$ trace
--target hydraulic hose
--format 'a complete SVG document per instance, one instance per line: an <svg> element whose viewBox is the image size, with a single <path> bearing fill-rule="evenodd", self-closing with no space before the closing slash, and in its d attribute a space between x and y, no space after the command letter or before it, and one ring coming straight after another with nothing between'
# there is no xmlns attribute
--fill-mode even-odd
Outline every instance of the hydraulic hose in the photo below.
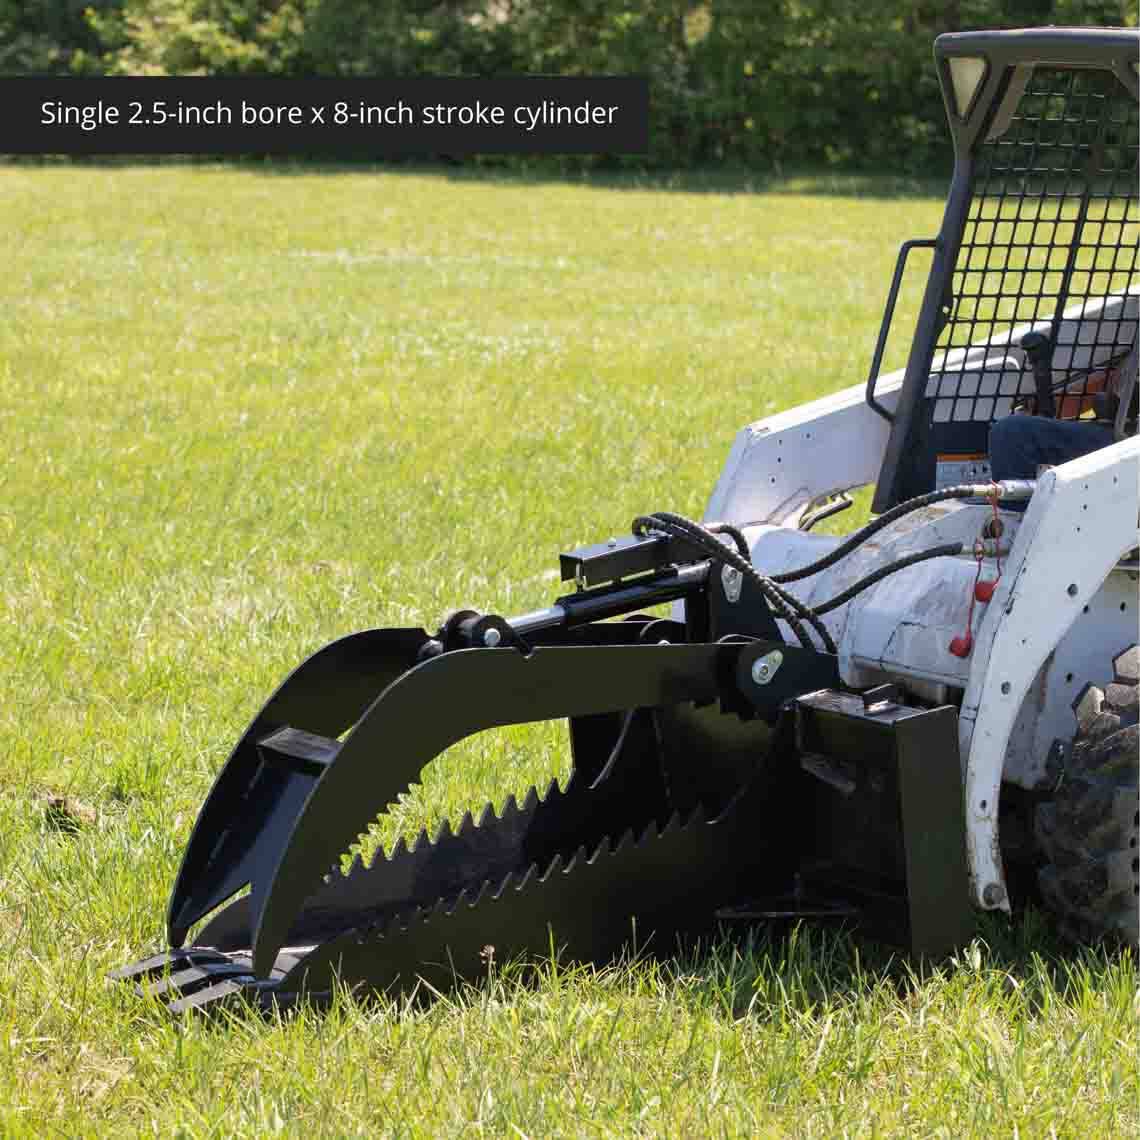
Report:
<svg viewBox="0 0 1140 1140"><path fill-rule="evenodd" d="M812 607L781 588L781 584L797 581L815 574L833 565L875 534L906 514L941 501L970 498L1025 500L1032 496L1036 483L1025 480L1006 480L987 484L962 484L918 496L899 504L854 533L823 557L798 569L771 576L763 574L752 565L750 548L742 531L730 523L713 523L705 525L673 512L663 511L636 517L632 525L633 534L641 535L652 529L683 538L697 546L713 560L732 567L755 584L769 602L776 616L788 623L804 647L812 649L812 642L801 622L807 621L818 634L827 652L837 653L835 643L820 616L838 608L877 582L905 568L933 558L961 554L962 543L949 543L913 553L879 567L827 601ZM718 538L718 534L728 535L736 549L729 548Z"/></svg>
<svg viewBox="0 0 1140 1140"><path fill-rule="evenodd" d="M821 558L800 568L772 576L772 582L789 583L813 575L834 564L875 534L906 514L941 501L950 499L985 498L1027 499L1033 494L1034 482L1022 480L1009 480L998 483L984 484L963 484L928 493L905 501L871 521Z"/></svg>
<svg viewBox="0 0 1140 1140"><path fill-rule="evenodd" d="M854 583L827 601L811 607L815 614L821 615L839 607L882 579L907 567L937 557L959 555L963 549L963 543L948 543L911 554L884 565Z"/></svg>
<svg viewBox="0 0 1140 1140"><path fill-rule="evenodd" d="M827 652L834 654L838 650L827 628L811 609L757 570L747 555L747 544L742 533L736 528L721 524L721 532L730 535L737 550L726 547L712 529L678 514L664 511L638 517L633 521L632 530L635 535L642 535L650 530L673 534L689 541L703 550L714 560L729 565L754 583L768 600L776 614L790 625L804 648L814 648L810 638L801 622L809 622L820 637Z"/></svg>

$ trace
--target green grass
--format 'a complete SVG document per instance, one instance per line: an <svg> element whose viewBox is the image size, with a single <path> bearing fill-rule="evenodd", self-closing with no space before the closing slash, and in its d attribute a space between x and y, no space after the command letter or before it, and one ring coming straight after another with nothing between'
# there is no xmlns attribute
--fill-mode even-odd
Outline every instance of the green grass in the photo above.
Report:
<svg viewBox="0 0 1140 1140"><path fill-rule="evenodd" d="M177 1023L102 977L160 942L166 894L198 806L241 728L284 674L324 640L365 625L429 624L460 603L511 614L553 598L557 550L622 531L645 508L700 514L739 425L863 378L898 241L937 230L938 198L890 184L798 181L737 193L731 183L637 186L400 172L11 166L0 171L0 741L0 1134L58 1134L741 1135L1133 1135L1138 1125L1137 970L1131 957L1063 950L1033 915L1008 930L998 922L960 959L918 976L873 946L805 930L793 942L722 943L668 963L628 962L602 972L550 965L535 985L509 969L430 1006L336 1004L328 1015L275 1022ZM565 771L560 735L542 728L495 734L449 753L379 829L383 840ZM904 289L896 327L911 326L921 284L917 271Z"/></svg>

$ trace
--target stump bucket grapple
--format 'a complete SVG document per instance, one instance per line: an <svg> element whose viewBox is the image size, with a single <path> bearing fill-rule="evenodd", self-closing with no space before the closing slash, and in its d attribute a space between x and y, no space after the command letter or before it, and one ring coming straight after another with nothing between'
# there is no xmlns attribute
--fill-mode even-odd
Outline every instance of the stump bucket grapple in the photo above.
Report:
<svg viewBox="0 0 1140 1140"><path fill-rule="evenodd" d="M1009 909L1012 893L1037 894L1077 936L1137 939L1137 548L1140 446L1134 434L1137 312L1137 33L1093 28L943 35L934 47L957 160L940 234L903 245L868 383L742 429L706 512L703 525L663 510L634 520L632 533L561 555L566 593L546 609L513 617L459 610L438 629L372 629L336 640L299 665L258 713L219 774L193 829L169 903L166 951L115 972L183 1012L245 999L266 1007L327 998L338 985L387 992L481 976L488 961L556 954L605 962L630 944L668 954L680 940L733 925L829 918L920 955L942 955L971 937L978 910ZM567 782L469 811L463 819L342 870L345 853L449 746L485 729L565 719L573 765ZM992 422L1020 410L1112 424L1113 443L1024 479L992 480L986 446ZM908 252L928 247L933 258L906 368L891 377L876 374ZM816 521L849 505L847 490L875 482L875 520L844 538L811 533Z"/></svg>

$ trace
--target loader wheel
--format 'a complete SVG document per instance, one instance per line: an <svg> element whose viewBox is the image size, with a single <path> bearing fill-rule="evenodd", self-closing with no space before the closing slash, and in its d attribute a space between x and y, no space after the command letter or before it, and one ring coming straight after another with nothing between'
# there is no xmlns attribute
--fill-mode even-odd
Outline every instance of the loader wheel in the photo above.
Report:
<svg viewBox="0 0 1140 1140"><path fill-rule="evenodd" d="M1035 836L1046 861L1037 874L1044 903L1059 916L1063 934L1084 943L1108 937L1140 947L1140 806L1137 802L1140 736L1137 719L1140 648L1133 646L1114 659L1114 681L1104 689L1089 684L1073 703L1079 726L1066 759L1051 800L1036 808Z"/></svg>

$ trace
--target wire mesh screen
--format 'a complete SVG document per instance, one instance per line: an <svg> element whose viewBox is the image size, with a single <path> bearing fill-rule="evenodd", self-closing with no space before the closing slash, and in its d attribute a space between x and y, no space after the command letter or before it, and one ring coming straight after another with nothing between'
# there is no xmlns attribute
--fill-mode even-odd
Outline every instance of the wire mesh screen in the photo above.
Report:
<svg viewBox="0 0 1140 1140"><path fill-rule="evenodd" d="M952 277L953 295L949 318L940 335L926 391L933 425L988 422L1006 415L1034 392L1033 370L1017 343L1030 327L1051 336L1054 390L1060 419L1092 415L1087 397L1102 387L1135 340L1140 293L1137 260L1140 214L1137 189L1140 127L1137 102L1110 71L1040 66L1031 72L1005 129L995 126L976 150L971 203Z"/></svg>

